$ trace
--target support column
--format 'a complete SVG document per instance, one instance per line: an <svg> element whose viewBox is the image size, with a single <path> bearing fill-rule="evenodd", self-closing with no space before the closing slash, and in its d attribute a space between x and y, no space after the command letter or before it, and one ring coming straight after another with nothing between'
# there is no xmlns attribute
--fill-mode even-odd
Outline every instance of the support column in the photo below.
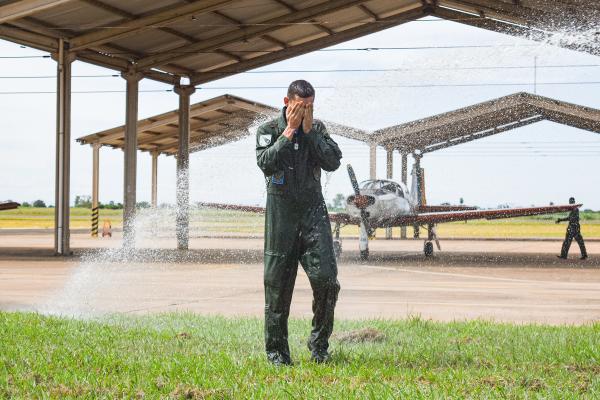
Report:
<svg viewBox="0 0 600 400"><path fill-rule="evenodd" d="M376 179L376 165L377 161L376 156L377 145L375 143L371 143L370 146L370 158L369 167L370 165L369 171L370 179Z"/></svg>
<svg viewBox="0 0 600 400"><path fill-rule="evenodd" d="M56 165L55 188L55 207L54 250L56 255L71 255L70 244L70 150L71 124L71 64L73 59L68 50L68 44L59 38L58 52L55 57L57 62L57 110L56 119L57 123L56 134Z"/></svg>
<svg viewBox="0 0 600 400"><path fill-rule="evenodd" d="M151 153L152 157L151 182L151 204L153 208L157 208L157 177L158 159L159 154L156 150Z"/></svg>
<svg viewBox="0 0 600 400"><path fill-rule="evenodd" d="M422 199L421 176L421 168L420 163L422 155L417 153L413 153L414 164L415 172L416 176L415 176L417 184L417 204L419 208L422 204ZM414 225L414 238L420 238L419 225Z"/></svg>
<svg viewBox="0 0 600 400"><path fill-rule="evenodd" d="M180 250L188 250L189 246L189 155L190 133L190 97L195 91L194 85L181 85L175 87L175 91L179 96L179 131L177 161L177 192L176 196L177 200L176 225L177 247Z"/></svg>
<svg viewBox="0 0 600 400"><path fill-rule="evenodd" d="M132 69L121 76L126 80L126 113L124 145L124 180L123 223L123 247L135 247L135 234L134 229L136 205L136 183L137 161L138 96L139 88L139 82L144 76Z"/></svg>
<svg viewBox="0 0 600 400"><path fill-rule="evenodd" d="M423 205L423 192L422 194L423 188L421 187L422 179L422 174L421 163L422 155L420 154L415 153L413 154L414 162L414 166L416 174L417 190L417 194L418 204L419 206Z"/></svg>
<svg viewBox="0 0 600 400"><path fill-rule="evenodd" d="M392 179L393 177L393 148L387 148L386 151L386 178L388 179ZM389 239L388 240L392 239L392 229L393 228L390 227L386 228L386 239Z"/></svg>
<svg viewBox="0 0 600 400"><path fill-rule="evenodd" d="M93 165L92 188L92 204L91 206L92 216L91 237L98 237L99 210L99 156L100 144L96 143L92 145L93 153Z"/></svg>
<svg viewBox="0 0 600 400"><path fill-rule="evenodd" d="M408 157L407 153L401 153L401 180L405 185L407 188L407 167ZM406 239L407 237L407 230L406 226L402 226L404 227L401 227L401 239Z"/></svg>

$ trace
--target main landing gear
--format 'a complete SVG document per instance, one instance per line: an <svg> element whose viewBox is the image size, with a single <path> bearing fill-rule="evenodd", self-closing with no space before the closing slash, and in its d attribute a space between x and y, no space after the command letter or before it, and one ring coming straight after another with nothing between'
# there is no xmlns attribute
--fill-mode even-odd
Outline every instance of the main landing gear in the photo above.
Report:
<svg viewBox="0 0 600 400"><path fill-rule="evenodd" d="M433 255L434 253L433 243L430 241L425 241L424 246L424 255L427 257L429 257Z"/></svg>
<svg viewBox="0 0 600 400"><path fill-rule="evenodd" d="M437 235L435 227L432 223L427 226L427 233L428 231L427 239L424 243L424 255L427 257L431 257L434 253L433 242L434 240L439 251L441 248Z"/></svg>

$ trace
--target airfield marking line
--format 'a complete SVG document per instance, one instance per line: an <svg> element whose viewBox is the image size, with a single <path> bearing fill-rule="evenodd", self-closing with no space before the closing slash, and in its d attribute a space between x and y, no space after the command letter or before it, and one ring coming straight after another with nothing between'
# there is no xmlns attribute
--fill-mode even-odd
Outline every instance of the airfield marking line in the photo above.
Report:
<svg viewBox="0 0 600 400"><path fill-rule="evenodd" d="M557 281L535 280L527 279L505 278L485 276L466 274L452 273L429 271L423 271L401 268L385 267L369 265L366 265L362 268L391 271L404 272L419 274L449 276L467 278L481 279L485 280L519 282L524 283L550 284L573 285L598 285L597 283L579 282L565 282Z"/></svg>
<svg viewBox="0 0 600 400"><path fill-rule="evenodd" d="M367 304L383 304L428 305L458 306L485 307L492 307L496 308L500 307L521 308L530 308L534 307L539 308L550 308L589 309L589 310L600 309L600 305L584 305L562 304L517 304L495 303L466 303L444 302L425 302L403 301L360 301L354 303Z"/></svg>

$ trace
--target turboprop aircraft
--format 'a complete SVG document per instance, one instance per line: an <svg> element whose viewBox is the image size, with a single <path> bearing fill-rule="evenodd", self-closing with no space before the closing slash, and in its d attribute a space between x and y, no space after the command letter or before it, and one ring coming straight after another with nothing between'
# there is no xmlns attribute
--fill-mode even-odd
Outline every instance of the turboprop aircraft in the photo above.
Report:
<svg viewBox="0 0 600 400"><path fill-rule="evenodd" d="M375 229L380 228L410 226L427 228L427 236L424 242L424 256L432 256L434 240L439 251L441 248L435 226L440 223L478 219L494 219L509 218L565 212L581 206L581 204L538 207L478 210L474 207L462 206L429 206L425 204L422 177L422 172L413 168L411 190L402 183L395 182L391 180L368 180L358 183L352 167L348 164L347 169L354 192L346 201L346 213L340 213L330 214L330 218L335 224L334 232L336 253L341 253L341 242L339 236L340 226L350 224L358 225L360 229L359 244L361 258L365 260L369 257L368 240L374 237Z"/></svg>
<svg viewBox="0 0 600 400"><path fill-rule="evenodd" d="M424 241L424 255L428 257L434 254L433 241L439 250L441 249L435 226L442 223L480 219L498 219L567 212L582 205L581 204L520 208L494 209L482 210L467 206L425 205L422 172L413 167L411 189L407 188L405 184L389 180L378 179L362 181L359 185L352 167L348 163L347 168L354 193L346 198L346 212L329 213L330 220L334 223L334 249L338 258L343 250L340 235L341 227L347 225L359 225L359 247L361 259L366 260L369 255L368 243L374 236L377 228L412 226L417 228L422 227L427 230L427 236ZM259 213L264 213L265 209L261 207L208 203L199 203L199 206L222 209L236 210Z"/></svg>

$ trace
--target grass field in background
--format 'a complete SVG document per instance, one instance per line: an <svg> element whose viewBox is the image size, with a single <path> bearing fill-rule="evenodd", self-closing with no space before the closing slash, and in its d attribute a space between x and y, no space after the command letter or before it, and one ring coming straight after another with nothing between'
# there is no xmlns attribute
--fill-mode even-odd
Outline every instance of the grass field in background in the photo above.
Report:
<svg viewBox="0 0 600 400"><path fill-rule="evenodd" d="M54 208L45 208L21 207L17 209L0 211L0 229L52 229L54 226ZM90 228L91 224L91 210L83 208L71 208L71 228ZM100 220L110 219L113 225L121 226L122 222L122 210L116 210L100 209Z"/></svg>
<svg viewBox="0 0 600 400"><path fill-rule="evenodd" d="M449 237L465 238L474 237L524 238L563 238L565 233L566 223L558 225L553 222L558 216L563 217L567 214L562 214L489 221L481 220L441 224L437 227L440 238ZM244 212L200 209L193 209L191 213L190 224L192 234L236 234L261 235L263 231L263 216ZM54 223L54 208L20 208L19 209L0 212L0 228L23 228L37 229L42 228L51 229ZM600 238L600 212L581 212L582 234L588 238ZM159 209L158 214L152 210L141 210L141 219L155 218L157 224L165 230L174 230L174 211L167 209ZM71 228L90 228L90 210L82 208L71 208ZM122 227L122 210L100 210L100 228L105 220L109 220L114 228ZM358 228L353 225L342 228L342 236L358 236ZM399 237L401 228L393 228L393 236ZM380 229L377 233L378 237L384 237L384 230ZM412 238L412 227L407 227L408 236Z"/></svg>
<svg viewBox="0 0 600 400"><path fill-rule="evenodd" d="M311 363L305 344L310 327L310 320L290 320L290 343L295 366L278 368L268 365L263 354L262 320L249 318L231 319L183 314L168 314L144 317L115 317L102 321L86 321L49 317L28 313L0 313L0 398L102 398L261 399L354 398L377 399L408 398L519 398L592 399L600 397L600 324L581 326L510 325L479 321L440 323L414 318L396 321L337 321L332 342L333 361L325 366Z"/></svg>

